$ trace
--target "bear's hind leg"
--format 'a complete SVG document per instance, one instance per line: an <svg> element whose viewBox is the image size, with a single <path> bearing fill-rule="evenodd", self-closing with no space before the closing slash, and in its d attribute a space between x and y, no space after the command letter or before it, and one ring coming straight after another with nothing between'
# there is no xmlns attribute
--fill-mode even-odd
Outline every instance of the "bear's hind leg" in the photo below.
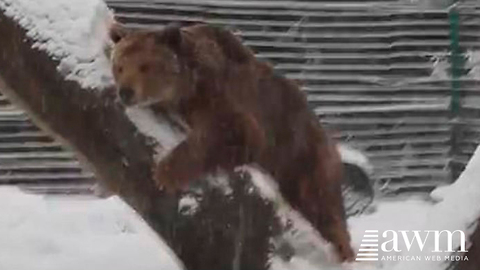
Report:
<svg viewBox="0 0 480 270"><path fill-rule="evenodd" d="M280 184L282 192L291 205L303 215L319 232L325 240L333 245L337 254L341 261L352 261L354 258L354 253L350 245L350 236L346 224L341 194L340 187L337 188L335 183L331 183L321 187L319 181L309 176L297 179L294 184L290 182L290 185Z"/></svg>
<svg viewBox="0 0 480 270"><path fill-rule="evenodd" d="M327 241L333 244L341 261L352 261L355 255L350 245L350 235L347 227L341 191L341 180L339 171L338 178L331 179L324 173L317 175L312 179L302 182L310 184L304 184L301 188L302 207L312 214L312 222L316 228Z"/></svg>

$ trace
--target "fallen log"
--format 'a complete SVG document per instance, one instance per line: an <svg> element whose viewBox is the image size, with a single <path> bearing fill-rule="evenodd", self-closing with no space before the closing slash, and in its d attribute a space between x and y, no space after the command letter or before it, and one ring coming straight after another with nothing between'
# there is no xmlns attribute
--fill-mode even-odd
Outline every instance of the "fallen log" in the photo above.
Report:
<svg viewBox="0 0 480 270"><path fill-rule="evenodd" d="M478 219L477 222L476 228L474 232L469 239L470 245L468 249L468 256L469 260L464 260L459 262L452 265L451 269L462 270L476 270L480 268L480 225Z"/></svg>

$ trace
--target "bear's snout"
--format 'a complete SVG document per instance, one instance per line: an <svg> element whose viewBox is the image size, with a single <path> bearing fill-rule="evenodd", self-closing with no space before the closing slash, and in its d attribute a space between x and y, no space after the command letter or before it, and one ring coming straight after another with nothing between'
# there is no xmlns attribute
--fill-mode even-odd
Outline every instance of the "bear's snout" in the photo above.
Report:
<svg viewBox="0 0 480 270"><path fill-rule="evenodd" d="M119 89L118 94L122 103L126 104L127 105L131 103L134 96L134 90L128 87L123 87Z"/></svg>

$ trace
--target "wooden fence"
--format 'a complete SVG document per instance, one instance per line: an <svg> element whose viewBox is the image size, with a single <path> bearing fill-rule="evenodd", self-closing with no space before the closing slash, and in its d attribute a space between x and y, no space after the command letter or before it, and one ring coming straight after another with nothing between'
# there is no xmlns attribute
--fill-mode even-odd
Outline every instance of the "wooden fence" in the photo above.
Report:
<svg viewBox="0 0 480 270"><path fill-rule="evenodd" d="M93 174L82 169L73 152L68 150L60 143L34 125L25 112L12 104L4 95L0 94L0 184L8 184L17 185L31 192L37 192L55 194L84 194L92 192Z"/></svg>

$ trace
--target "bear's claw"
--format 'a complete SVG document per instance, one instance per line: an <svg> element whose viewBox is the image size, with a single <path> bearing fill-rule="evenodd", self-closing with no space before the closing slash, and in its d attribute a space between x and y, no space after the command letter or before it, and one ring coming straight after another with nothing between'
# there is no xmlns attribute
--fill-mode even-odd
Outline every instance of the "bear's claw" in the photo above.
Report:
<svg viewBox="0 0 480 270"><path fill-rule="evenodd" d="M159 166L155 166L152 173L154 182L159 189L164 191L169 194L174 194L178 192L185 191L186 187L182 182L174 180L172 177L170 177L168 168L167 168L161 164L157 165Z"/></svg>

